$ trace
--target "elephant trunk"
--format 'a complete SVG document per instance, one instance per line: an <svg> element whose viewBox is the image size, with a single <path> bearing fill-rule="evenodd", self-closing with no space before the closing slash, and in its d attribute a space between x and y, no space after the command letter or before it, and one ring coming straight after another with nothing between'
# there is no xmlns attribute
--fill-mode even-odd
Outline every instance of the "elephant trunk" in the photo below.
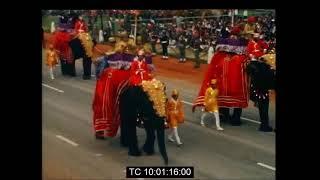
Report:
<svg viewBox="0 0 320 180"><path fill-rule="evenodd" d="M158 144L159 150L165 163L165 165L168 165L168 158L166 150L165 141L165 134L164 130L166 129L163 128L158 128L157 130L157 134Z"/></svg>

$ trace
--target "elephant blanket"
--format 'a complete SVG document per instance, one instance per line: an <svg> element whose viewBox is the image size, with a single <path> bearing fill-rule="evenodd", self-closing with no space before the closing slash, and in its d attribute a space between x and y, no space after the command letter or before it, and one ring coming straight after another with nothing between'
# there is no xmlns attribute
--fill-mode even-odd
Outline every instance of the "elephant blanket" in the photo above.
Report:
<svg viewBox="0 0 320 180"><path fill-rule="evenodd" d="M102 74L99 80L97 81L93 104L93 123L95 132L102 131L106 133L104 136L113 137L116 135L118 128L120 124L119 101L119 97L121 93L127 85L130 72L126 70L120 70L116 69L108 68Z"/></svg>
<svg viewBox="0 0 320 180"><path fill-rule="evenodd" d="M93 103L93 126L95 132L104 131L104 136L111 137L116 136L120 123L119 102L119 98L121 94L125 90L128 85L128 81L130 76L130 71L131 63L135 56L131 54L123 53L113 53L101 59L96 73L98 78L96 84L96 86ZM148 65L148 68L153 69L152 61L152 57L146 57L146 61Z"/></svg>
<svg viewBox="0 0 320 180"><path fill-rule="evenodd" d="M218 103L219 107L234 108L246 108L248 105L248 82L247 75L245 71L246 65L248 59L246 53L246 46L247 42L245 40L231 39L222 39L218 41L217 51L212 58L211 62L206 73L201 87L198 96L193 104L193 110L198 106L204 106L204 95L206 90L209 86L209 82L213 79L217 79L217 83L219 91Z"/></svg>

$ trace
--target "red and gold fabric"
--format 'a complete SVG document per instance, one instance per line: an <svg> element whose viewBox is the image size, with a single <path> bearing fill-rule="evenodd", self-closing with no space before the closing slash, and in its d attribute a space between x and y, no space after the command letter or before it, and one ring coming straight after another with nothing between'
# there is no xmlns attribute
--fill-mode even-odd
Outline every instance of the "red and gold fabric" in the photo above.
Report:
<svg viewBox="0 0 320 180"><path fill-rule="evenodd" d="M88 28L84 21L82 20L77 20L75 24L75 31L78 33L88 32Z"/></svg>
<svg viewBox="0 0 320 180"><path fill-rule="evenodd" d="M59 31L55 33L53 39L54 49L56 49L61 59L67 60L67 61L69 64L72 63L73 59L72 51L69 45L69 43L71 40L71 35L67 32L63 31Z"/></svg>
<svg viewBox="0 0 320 180"><path fill-rule="evenodd" d="M130 85L136 86L141 84L143 80L151 80L151 73L145 60L139 61L136 59L132 62L130 70L130 80L129 78Z"/></svg>
<svg viewBox="0 0 320 180"><path fill-rule="evenodd" d="M103 65L99 71L99 77L96 82L96 87L93 102L93 126L95 133L100 131L104 132L104 136L112 137L116 136L120 123L119 99L120 95L129 85L129 80L131 73L130 69L129 69L134 58L134 55L123 53L116 53L108 55L104 58L103 62L108 64L108 66ZM151 96L154 97L159 97L157 96Z"/></svg>
<svg viewBox="0 0 320 180"><path fill-rule="evenodd" d="M255 23L256 21L256 17L252 16L250 16L249 18L248 16L247 22L250 23Z"/></svg>
<svg viewBox="0 0 320 180"><path fill-rule="evenodd" d="M130 72L127 70L123 70L110 68L106 68L102 73L100 79L97 80L93 103L93 122L94 132L103 131L106 133L103 135L110 137L114 137L117 133L120 123L119 98L120 94L128 84L128 80L130 76Z"/></svg>
<svg viewBox="0 0 320 180"><path fill-rule="evenodd" d="M266 51L269 47L268 43L264 40L263 39L259 39L257 43L258 43L258 44L261 48L262 50L266 49Z"/></svg>
<svg viewBox="0 0 320 180"><path fill-rule="evenodd" d="M249 43L247 47L247 52L250 57L251 54L254 58L258 58L264 55L263 49L262 49L261 45L253 40L249 41Z"/></svg>
<svg viewBox="0 0 320 180"><path fill-rule="evenodd" d="M246 108L248 105L248 78L245 69L247 62L248 57L244 54L236 54L222 51L218 51L213 57L211 62L206 73L200 90L198 96L195 101L193 105L193 109L198 106L204 106L205 94L211 80L213 79L217 79L217 87L219 92L218 101L218 107L237 108Z"/></svg>

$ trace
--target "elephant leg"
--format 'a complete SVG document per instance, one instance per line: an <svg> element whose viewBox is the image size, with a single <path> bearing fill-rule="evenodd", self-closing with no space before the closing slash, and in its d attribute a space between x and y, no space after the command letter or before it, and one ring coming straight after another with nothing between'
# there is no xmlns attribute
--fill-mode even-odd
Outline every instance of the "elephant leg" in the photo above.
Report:
<svg viewBox="0 0 320 180"><path fill-rule="evenodd" d="M240 126L242 124L240 119L241 117L242 112L242 108L234 108L233 117L232 115L232 120L231 124L234 126Z"/></svg>
<svg viewBox="0 0 320 180"><path fill-rule="evenodd" d="M73 77L77 76L76 75L75 60L75 58L70 65L69 63L68 66L68 74Z"/></svg>
<svg viewBox="0 0 320 180"><path fill-rule="evenodd" d="M120 121L121 119L120 126L120 142L122 146L127 147L128 147L128 127L127 129L128 125L127 123L128 121L128 112L125 110L129 108L130 111L130 107L128 103L126 103L128 98L129 98L128 93L128 91L124 91L120 96L119 111L120 109Z"/></svg>
<svg viewBox="0 0 320 180"><path fill-rule="evenodd" d="M166 150L165 141L165 131L164 126L163 128L159 128L155 131L157 131L157 135L159 150L164 160L166 166L167 164L168 166L168 158Z"/></svg>
<svg viewBox="0 0 320 180"><path fill-rule="evenodd" d="M230 114L229 109L230 108L219 108L219 111L221 115L220 120L221 118L221 122L229 122L231 118L229 112Z"/></svg>
<svg viewBox="0 0 320 180"><path fill-rule="evenodd" d="M148 154L146 155L153 155L154 153L154 147L155 135L155 131L152 127L150 121L151 120L147 120L143 122L145 123L144 124L145 130L147 135L145 143L143 147L144 152Z"/></svg>
<svg viewBox="0 0 320 180"><path fill-rule="evenodd" d="M91 58L87 57L83 57L83 79L86 80L91 79L91 68L92 62Z"/></svg>
<svg viewBox="0 0 320 180"><path fill-rule="evenodd" d="M126 143L127 133L127 129L125 129L126 123L125 119L126 117L126 111L125 113L126 104L124 103L126 98L125 93L124 91L120 96L119 99L119 104L120 120L120 142L121 146L126 147L129 145Z"/></svg>
<svg viewBox="0 0 320 180"><path fill-rule="evenodd" d="M66 75L67 74L66 67L67 69L67 64L66 60L62 59L60 59L60 63L62 75Z"/></svg>
<svg viewBox="0 0 320 180"><path fill-rule="evenodd" d="M141 153L138 147L138 143L136 129L136 124L135 122L133 123L128 123L128 140L129 150L128 155L135 156L140 156L141 154ZM131 119L128 121L135 121L135 119Z"/></svg>
<svg viewBox="0 0 320 180"><path fill-rule="evenodd" d="M138 156L142 155L138 148L138 144L136 128L136 121L137 117L136 106L135 100L133 95L132 97L132 93L134 93L134 89L130 88L124 92L121 96L120 103L120 108L121 114L120 112L121 119L123 124L122 125L123 130L122 135L127 139L123 141L128 143L128 148L129 150L128 155L134 156Z"/></svg>
<svg viewBox="0 0 320 180"><path fill-rule="evenodd" d="M128 126L126 125L125 121L121 120L120 129L121 130L120 135L120 142L123 147L128 147L128 138L127 131L128 131L126 127Z"/></svg>
<svg viewBox="0 0 320 180"><path fill-rule="evenodd" d="M97 131L95 134L96 139L99 139L104 140L105 139L104 135L104 131Z"/></svg>

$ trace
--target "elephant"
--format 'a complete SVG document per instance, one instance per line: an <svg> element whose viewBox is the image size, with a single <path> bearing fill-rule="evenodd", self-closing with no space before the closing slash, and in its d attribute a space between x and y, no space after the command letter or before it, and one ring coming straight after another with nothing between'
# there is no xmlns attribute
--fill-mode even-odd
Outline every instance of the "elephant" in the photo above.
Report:
<svg viewBox="0 0 320 180"><path fill-rule="evenodd" d="M83 58L83 79L91 79L91 69L93 50L97 43L91 39L90 35L86 33L82 33L77 35L69 32L73 30L68 29L68 24L60 24L58 30L54 35L52 39L52 43L54 44L55 49L59 52L61 61L61 70L63 75L76 76L75 63L75 59Z"/></svg>
<svg viewBox="0 0 320 180"><path fill-rule="evenodd" d="M75 60L78 59L82 58L83 60L83 78L84 80L91 79L91 72L92 58L91 60L92 53L92 49L96 44L96 42L94 41L88 43L90 48L91 49L86 49L80 39L77 37L78 38L73 38L69 43L70 46L72 51L73 57L72 63L70 69L70 75L72 76L76 76L75 64ZM92 39L90 39L86 41L90 41ZM92 43L93 45L93 46L91 45Z"/></svg>
<svg viewBox="0 0 320 180"><path fill-rule="evenodd" d="M120 122L121 135L120 139L121 145L128 148L128 155L133 156L140 156L141 153L138 147L138 143L137 136L136 127L138 123L137 119L141 119L147 136L145 143L142 149L148 155L154 155L154 150L155 134L157 134L158 146L163 159L166 166L168 163L168 158L166 150L165 141L165 116L159 116L154 107L154 102L150 100L150 93L145 92L142 86L128 86L123 92L120 96L120 100L119 104L120 114L121 124ZM165 101L160 102L164 104L165 106Z"/></svg>
<svg viewBox="0 0 320 180"><path fill-rule="evenodd" d="M121 48L126 47L119 42L115 49L115 53L109 55L97 61L96 75L97 79L96 89L93 102L93 123L96 139L105 139L105 137L115 137L120 126L120 139L121 145L128 148L128 154L131 156L140 156L141 154L138 145L136 126L138 126L140 121L143 125L147 136L143 151L148 155L154 154L154 147L155 137L157 133L159 149L166 165L168 164L168 158L165 145L165 107L166 103L165 88L164 84L154 78L151 80L143 81L140 85L136 86L130 83L130 73L129 69L134 56L135 55L124 53L124 49L118 51L117 47ZM146 61L150 69L153 69L151 56L147 56Z"/></svg>

